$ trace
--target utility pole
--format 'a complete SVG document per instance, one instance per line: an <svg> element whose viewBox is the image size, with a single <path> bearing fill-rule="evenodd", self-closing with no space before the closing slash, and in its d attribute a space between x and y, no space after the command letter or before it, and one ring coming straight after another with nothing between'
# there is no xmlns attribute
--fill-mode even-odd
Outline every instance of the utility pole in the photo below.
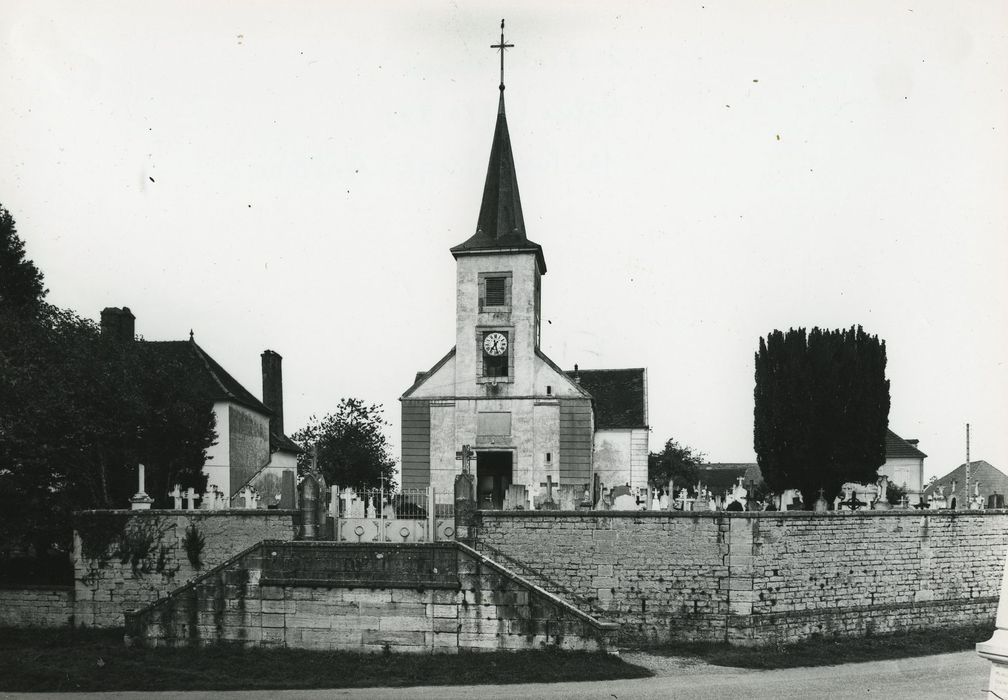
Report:
<svg viewBox="0 0 1008 700"><path fill-rule="evenodd" d="M970 427L969 423L966 423L966 459L965 482L965 492L964 497L967 503L967 509L969 506L969 492L971 471L970 458Z"/></svg>

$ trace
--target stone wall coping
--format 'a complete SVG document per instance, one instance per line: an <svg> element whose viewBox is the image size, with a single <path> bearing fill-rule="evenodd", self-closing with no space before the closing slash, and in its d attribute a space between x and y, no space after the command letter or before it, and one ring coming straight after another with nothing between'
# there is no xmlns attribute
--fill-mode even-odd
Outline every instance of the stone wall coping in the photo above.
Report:
<svg viewBox="0 0 1008 700"><path fill-rule="evenodd" d="M984 510L872 510L815 512L809 511L625 511L606 510L594 511L520 510L477 510L478 517L499 518L553 518L584 519L639 518L652 519L673 518L715 518L766 519L804 518L813 519L892 517L953 517L976 516L988 517L1008 515L1008 509L986 509Z"/></svg>
<svg viewBox="0 0 1008 700"><path fill-rule="evenodd" d="M12 583L6 583L0 582L0 591L26 591L39 592L43 591L64 592L73 592L75 589L74 585L42 584Z"/></svg>
<svg viewBox="0 0 1008 700"><path fill-rule="evenodd" d="M443 549L455 549L455 542L450 540L434 542L382 542L378 541L366 542L338 542L334 540L263 540L261 544L270 545L294 546L300 548L331 548L334 544L342 548L356 548L365 549L378 547L405 550L422 548Z"/></svg>
<svg viewBox="0 0 1008 700"><path fill-rule="evenodd" d="M89 510L74 511L72 516L113 515L131 515L141 517L149 517L157 515L164 516L197 516L201 517L232 516L249 516L254 517L277 516L290 516L297 515L301 511L288 509L284 510L276 509L225 509L217 510L189 509L157 509L143 510L121 509L107 509L101 510L93 509Z"/></svg>

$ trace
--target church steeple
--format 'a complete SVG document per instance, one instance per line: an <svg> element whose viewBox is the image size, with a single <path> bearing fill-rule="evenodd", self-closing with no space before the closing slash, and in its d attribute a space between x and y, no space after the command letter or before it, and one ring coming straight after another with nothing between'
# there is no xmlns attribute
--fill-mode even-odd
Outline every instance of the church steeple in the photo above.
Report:
<svg viewBox="0 0 1008 700"><path fill-rule="evenodd" d="M501 50L501 75L499 104L495 129L481 204L475 234L463 243L452 248L451 252L456 258L461 254L480 252L490 252L496 249L512 252L518 249L527 249L535 252L541 273L545 273L546 268L541 246L527 239L504 105L503 50L513 45L504 43L502 20L501 44L492 46Z"/></svg>

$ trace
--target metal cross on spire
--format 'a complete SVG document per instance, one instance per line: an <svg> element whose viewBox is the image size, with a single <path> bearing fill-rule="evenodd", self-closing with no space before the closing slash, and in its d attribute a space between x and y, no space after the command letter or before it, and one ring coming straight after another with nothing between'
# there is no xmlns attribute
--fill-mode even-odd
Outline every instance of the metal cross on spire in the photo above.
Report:
<svg viewBox="0 0 1008 700"><path fill-rule="evenodd" d="M496 45L491 45L491 48L498 49L501 55L500 64L500 83L499 88L502 92L505 88L504 83L504 53L507 48L513 48L515 44L506 44L504 38L504 18L501 21L501 36L500 43Z"/></svg>

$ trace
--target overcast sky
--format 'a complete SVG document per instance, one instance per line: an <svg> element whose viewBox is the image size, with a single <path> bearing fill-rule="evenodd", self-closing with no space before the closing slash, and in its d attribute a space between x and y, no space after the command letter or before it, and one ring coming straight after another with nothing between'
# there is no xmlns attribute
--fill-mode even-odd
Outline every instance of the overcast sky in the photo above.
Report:
<svg viewBox="0 0 1008 700"><path fill-rule="evenodd" d="M861 325L886 340L892 400L890 428L921 443L927 475L944 473L965 459L964 423L972 423L972 455L1008 471L1008 199L1008 6L1003 2L753 2L601 3L46 3L5 0L0 8L0 202L13 213L30 256L44 272L52 302L97 319L102 307L128 305L137 316L137 332L149 339L184 339L192 327L198 342L256 395L261 391L259 352L268 347L284 355L286 432L350 395L385 404L398 457L399 395L454 344L454 261L448 250L474 232L497 106L499 19L507 17L507 111L528 236L544 247L549 272L543 280L543 350L563 367L648 367L652 448L673 436L719 461L752 461L753 357L760 336L775 328Z"/></svg>

